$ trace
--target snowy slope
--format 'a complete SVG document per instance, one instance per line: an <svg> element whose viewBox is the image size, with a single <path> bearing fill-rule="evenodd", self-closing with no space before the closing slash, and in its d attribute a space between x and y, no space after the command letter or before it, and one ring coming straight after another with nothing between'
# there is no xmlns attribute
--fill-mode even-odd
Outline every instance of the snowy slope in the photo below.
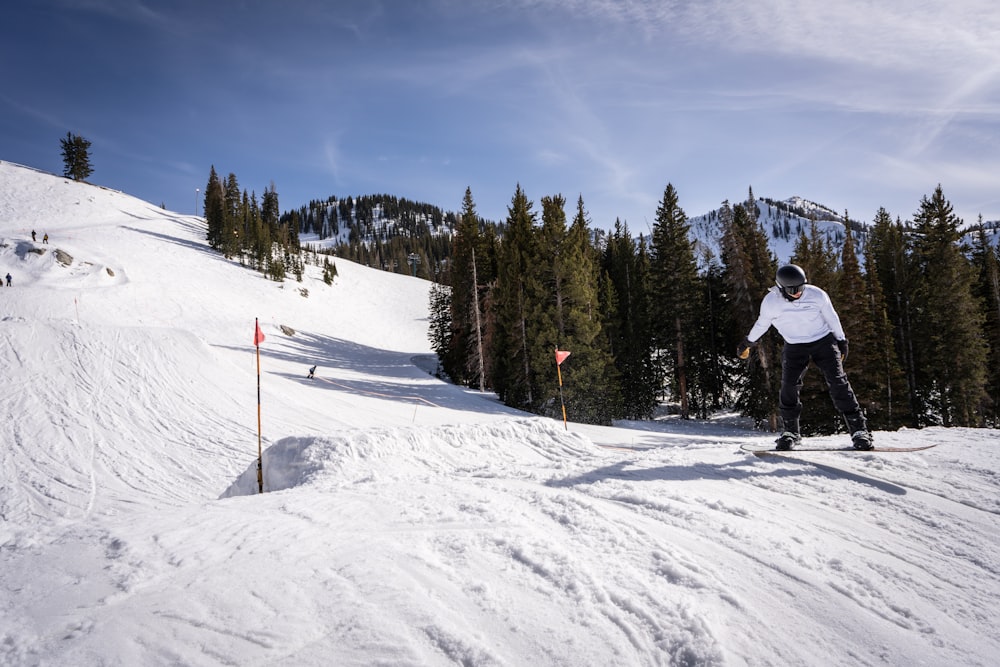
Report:
<svg viewBox="0 0 1000 667"><path fill-rule="evenodd" d="M0 162L0 275L12 274L13 286L0 292L0 582L0 665L992 665L1000 651L993 626L1000 608L1000 438L995 431L934 429L875 434L883 444L939 443L920 454L795 454L778 460L746 457L737 446L771 439L726 418L707 423L649 422L607 428L555 422L510 411L490 396L446 385L426 374L427 282L338 261L339 279L328 287L313 266L303 282L274 283L207 250L202 220L166 211L121 194ZM265 495L256 494L257 370L252 336L256 316L267 338L260 348ZM320 365L314 381L303 377L311 364Z"/></svg>

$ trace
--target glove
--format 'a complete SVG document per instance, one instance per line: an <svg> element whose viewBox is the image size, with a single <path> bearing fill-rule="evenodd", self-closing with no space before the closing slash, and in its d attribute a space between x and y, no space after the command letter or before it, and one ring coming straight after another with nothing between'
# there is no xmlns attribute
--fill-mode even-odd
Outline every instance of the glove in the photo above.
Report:
<svg viewBox="0 0 1000 667"><path fill-rule="evenodd" d="M841 355L841 359L842 363L846 361L848 355L848 351L849 347L848 341L846 338L843 340L838 340L836 343Z"/></svg>
<svg viewBox="0 0 1000 667"><path fill-rule="evenodd" d="M737 346L737 354L738 358L743 359L747 359L749 356L750 350L753 345L748 338L744 338Z"/></svg>

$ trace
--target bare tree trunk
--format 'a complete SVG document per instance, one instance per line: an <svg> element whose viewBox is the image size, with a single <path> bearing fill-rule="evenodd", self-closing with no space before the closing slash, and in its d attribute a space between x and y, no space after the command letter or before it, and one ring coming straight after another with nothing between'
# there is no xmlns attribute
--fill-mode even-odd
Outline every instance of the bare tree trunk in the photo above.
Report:
<svg viewBox="0 0 1000 667"><path fill-rule="evenodd" d="M477 347L477 353L479 384L479 391L485 391L483 347L481 319L479 301L477 273L475 253L475 248L472 253L473 285L473 300L475 315L475 320Z"/></svg>
<svg viewBox="0 0 1000 667"><path fill-rule="evenodd" d="M678 388L680 396L681 406L681 417L688 420L690 416L689 407L689 401L687 387L687 381L682 330L682 323L680 317L675 317L677 352L677 366Z"/></svg>
<svg viewBox="0 0 1000 667"><path fill-rule="evenodd" d="M526 319L524 314L523 293L523 286L519 291L518 297L519 301L518 307L519 313L519 322L521 330L521 334L522 350L524 366L524 376L527 389L527 401L529 405L533 404L532 386L529 373L530 369L526 323Z"/></svg>

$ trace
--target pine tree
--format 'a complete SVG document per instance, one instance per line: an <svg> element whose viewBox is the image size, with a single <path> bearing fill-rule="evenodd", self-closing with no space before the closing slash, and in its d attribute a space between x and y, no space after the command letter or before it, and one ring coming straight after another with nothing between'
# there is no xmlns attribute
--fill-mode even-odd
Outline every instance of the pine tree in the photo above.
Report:
<svg viewBox="0 0 1000 667"><path fill-rule="evenodd" d="M484 320L477 263L477 248L481 245L480 232L480 222L470 188L466 188L463 202L463 207L454 238L451 260L451 322L450 347L445 360L445 369L454 381L461 384L478 385L481 390L485 388L486 382L483 344Z"/></svg>
<svg viewBox="0 0 1000 667"><path fill-rule="evenodd" d="M791 260L805 271L810 283L821 287L832 295L836 295L836 285L838 276L837 267L837 255L826 236L819 229L815 220L810 220L807 235L805 230L801 230L796 242Z"/></svg>
<svg viewBox="0 0 1000 667"><path fill-rule="evenodd" d="M443 369L441 362L446 357L451 346L451 324L452 320L451 311L451 288L434 281L431 285L429 292L429 337L431 344L431 348L437 355L439 362L438 367Z"/></svg>
<svg viewBox="0 0 1000 667"><path fill-rule="evenodd" d="M846 335L852 346L844 366L856 395L869 420L869 428L874 428L876 421L884 423L884 418L880 413L881 398L885 395L884 376L877 371L884 350L880 349L868 292L861 271L853 235L847 226L841 251L841 263L840 277L832 297ZM834 422L834 432L845 427L838 414Z"/></svg>
<svg viewBox="0 0 1000 667"><path fill-rule="evenodd" d="M530 353L532 367L539 370L533 376L532 390L535 400L533 411L555 417L558 412L558 400L559 392L554 364L554 349L576 351L567 346L567 320L570 306L564 302L570 298L568 293L570 277L567 256L569 251L566 236L565 200L561 195L541 197L542 217L541 226L537 232L534 258L530 270L535 279L535 289L529 292L529 311Z"/></svg>
<svg viewBox="0 0 1000 667"><path fill-rule="evenodd" d="M980 215L974 238L972 258L978 272L978 279L974 289L974 296L983 304L984 328L985 337L989 348L987 367L987 390L990 400L986 417L987 425L996 428L1000 423L1000 257L997 249L989 241Z"/></svg>
<svg viewBox="0 0 1000 667"><path fill-rule="evenodd" d="M280 222L280 214L279 199L275 184L272 180L269 187L265 189L262 200L260 212L262 223L268 227L273 236L278 229Z"/></svg>
<svg viewBox="0 0 1000 667"><path fill-rule="evenodd" d="M689 356L692 350L693 324L703 313L699 303L701 292L698 283L697 266L689 234L690 229L685 212L679 205L678 195L673 185L668 183L657 211L652 231L650 258L652 328L655 333L658 348L663 353L660 358L666 365L666 376L680 404L681 418L690 418L689 393Z"/></svg>
<svg viewBox="0 0 1000 667"><path fill-rule="evenodd" d="M899 362L886 300L881 283L878 278L871 243L866 243L864 252L865 266L865 294L868 313L872 328L871 337L864 341L866 356L871 364L848 366L862 373L862 382L859 386L864 397L869 427L874 430L894 430L911 421L910 404L907 385Z"/></svg>
<svg viewBox="0 0 1000 667"><path fill-rule="evenodd" d="M89 150L92 144L82 137L68 132L66 138L60 140L64 165L64 176L72 178L76 181L84 181L94 172L90 160Z"/></svg>
<svg viewBox="0 0 1000 667"><path fill-rule="evenodd" d="M212 165L209 177L205 190L203 209L207 225L207 239L209 246L216 250L221 249L225 219L225 196L222 183Z"/></svg>
<svg viewBox="0 0 1000 667"><path fill-rule="evenodd" d="M698 378L695 387L698 398L699 418L708 418L711 412L721 409L726 403L735 378L739 376L740 361L730 354L732 333L736 328L733 324L732 316L725 303L726 286L723 267L717 258L711 256L711 252L706 250L702 261L705 268L701 281L703 316L696 321L696 339L698 343L693 355L698 373Z"/></svg>
<svg viewBox="0 0 1000 667"><path fill-rule="evenodd" d="M493 388L506 405L526 410L535 404L535 395L532 390L535 374L530 353L531 341L529 334L531 302L537 290L533 273L536 261L535 216L531 209L533 205L518 184L509 207L497 270L496 284L491 301L493 330L491 334L491 364L493 368Z"/></svg>
<svg viewBox="0 0 1000 667"><path fill-rule="evenodd" d="M945 426L977 426L982 424L984 406L987 402L985 370L988 350L982 337L984 312L971 291L976 279L972 265L963 253L959 228L961 223L939 185L931 197L924 197L914 219L916 238L913 254L915 273L920 279L917 285L915 302L917 306L915 326L919 336L915 339L918 389L928 409L921 416L923 423L939 423Z"/></svg>
<svg viewBox="0 0 1000 667"><path fill-rule="evenodd" d="M578 197L576 214L558 245L560 252L551 265L553 274L561 274L558 303L562 313L555 319L560 323L557 348L572 351L572 356L561 366L565 385L564 396L567 407L574 420L590 423L608 424L621 413L621 399L616 373L606 337L602 329L598 292L598 256L592 244L589 225L582 197ZM549 205L549 212L556 223L565 223L564 200L561 196L545 200ZM550 358L554 362L554 353Z"/></svg>
<svg viewBox="0 0 1000 667"><path fill-rule="evenodd" d="M596 255L590 241L589 227L581 198L572 224L567 228L563 196L542 197L542 226L536 232L535 261L531 264L534 289L529 292L529 350L532 368L536 369L533 378L534 411L558 417L558 388L554 349L569 350L573 356L561 369L566 388L563 393L568 409L574 420L595 423L609 423L620 408L620 399L614 379L614 368L601 327L598 298Z"/></svg>
<svg viewBox="0 0 1000 667"><path fill-rule="evenodd" d="M652 357L652 333L649 311L649 259L643 238L637 243L630 233L626 224L616 219L614 230L608 238L602 256L601 305L605 333L620 381L622 397L621 417L632 419L644 419L652 416L660 392Z"/></svg>
<svg viewBox="0 0 1000 667"><path fill-rule="evenodd" d="M240 189L236 175L231 172L224 185L224 215L220 247L226 259L231 259L239 254L242 243L240 236L244 218Z"/></svg>
<svg viewBox="0 0 1000 667"><path fill-rule="evenodd" d="M735 329L731 334L728 349L735 350L738 342L749 332L759 313L760 302L774 282L776 263L769 249L767 236L760 224L754 222L744 206L739 204L731 208L727 200L720 211L720 222L722 226L722 256L729 307ZM776 336L769 331L759 340L751 357L745 364L744 376L738 378L736 406L759 426L766 423L772 431L778 429L777 395L780 384L780 356Z"/></svg>
<svg viewBox="0 0 1000 667"><path fill-rule="evenodd" d="M914 286L916 282L909 257L907 238L908 229L898 220L894 223L890 215L884 208L880 208L877 212L869 233L868 247L871 261L867 269L880 285L885 298L887 316L891 324L897 360L904 373L907 385L905 394L908 401L910 425L920 426L919 416L923 411L917 389L916 365L913 326L915 306L914 301Z"/></svg>
<svg viewBox="0 0 1000 667"><path fill-rule="evenodd" d="M330 261L329 257L325 257L323 261L323 280L325 284L332 285L336 276L338 275L336 264Z"/></svg>

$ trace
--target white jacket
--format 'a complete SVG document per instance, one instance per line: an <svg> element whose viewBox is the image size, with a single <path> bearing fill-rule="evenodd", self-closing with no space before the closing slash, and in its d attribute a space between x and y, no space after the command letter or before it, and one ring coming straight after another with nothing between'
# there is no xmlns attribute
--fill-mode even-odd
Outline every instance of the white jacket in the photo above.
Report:
<svg viewBox="0 0 1000 667"><path fill-rule="evenodd" d="M756 342L771 326L775 327L787 343L809 343L820 339L832 332L838 341L846 339L840 320L827 293L818 287L806 283L801 297L793 302L783 297L777 286L771 288L762 301L759 316L747 337L750 342Z"/></svg>

